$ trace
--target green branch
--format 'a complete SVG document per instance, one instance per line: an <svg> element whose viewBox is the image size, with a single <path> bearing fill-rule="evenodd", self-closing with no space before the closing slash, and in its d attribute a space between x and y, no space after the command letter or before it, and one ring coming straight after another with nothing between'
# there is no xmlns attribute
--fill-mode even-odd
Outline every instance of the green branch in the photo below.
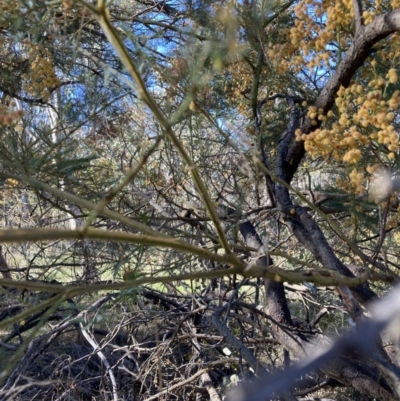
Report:
<svg viewBox="0 0 400 401"><path fill-rule="evenodd" d="M106 36L110 43L118 53L120 60L137 85L138 96L150 109L161 126L164 132L170 139L179 152L187 167L192 177L194 183L215 226L220 241L226 253L233 255L223 229L215 207L202 180L198 169L186 151L183 145L172 129L170 123L152 97L149 93L143 80L136 67L136 66L127 49L110 21L109 13L104 0L99 0L96 17Z"/></svg>
<svg viewBox="0 0 400 401"><path fill-rule="evenodd" d="M195 255L207 260L212 260L221 263L226 263L236 267L245 268L245 263L241 261L233 254L225 254L223 255L211 252L203 248L199 247L168 237L157 237L150 235L133 234L121 232L113 232L92 228L71 230L61 229L51 229L30 228L26 229L8 229L0 230L0 243L35 241L45 241L61 239L88 239L104 241L132 243L138 244L165 248L169 248Z"/></svg>

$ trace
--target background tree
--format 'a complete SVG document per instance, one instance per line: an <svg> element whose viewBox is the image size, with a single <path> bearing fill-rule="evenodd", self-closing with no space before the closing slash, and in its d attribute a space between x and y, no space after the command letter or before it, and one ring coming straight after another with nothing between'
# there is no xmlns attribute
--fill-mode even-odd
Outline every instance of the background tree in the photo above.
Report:
<svg viewBox="0 0 400 401"><path fill-rule="evenodd" d="M116 1L106 4L101 0L96 4L79 1L0 1L0 162L2 220L0 266L3 310L0 315L3 354L1 398L8 399L170 399L222 399L231 387L231 399L300 399L307 395L345 399L399 399L398 333L387 325L399 311L380 300L376 311L370 303L384 296L398 280L400 236L397 231L400 208L396 193L398 186L398 75L400 12L398 1L166 1ZM342 336L332 348L302 367L295 364L337 336ZM272 372L287 369L284 378Z"/></svg>

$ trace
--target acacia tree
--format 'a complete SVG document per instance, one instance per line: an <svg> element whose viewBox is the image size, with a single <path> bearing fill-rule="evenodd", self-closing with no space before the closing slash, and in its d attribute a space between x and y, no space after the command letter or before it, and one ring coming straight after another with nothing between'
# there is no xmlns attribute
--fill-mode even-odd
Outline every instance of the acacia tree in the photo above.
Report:
<svg viewBox="0 0 400 401"><path fill-rule="evenodd" d="M397 280L399 236L396 231L399 209L396 193L398 162L398 72L400 13L398 1L265 1L165 2L132 0L93 4L82 2L1 2L0 24L1 162L3 222L0 279L8 305L0 323L7 330L4 341L11 362L3 368L2 397L73 397L80 399L93 396L158 398L170 394L187 398L220 399L226 377L250 380L248 370L263 377L313 354L316 346L326 343L336 326L353 341L335 349L344 354L312 365L307 371L297 369L284 385L265 394L263 384L257 384L258 399L280 396L288 400L331 387L353 387L351 398L398 399L397 338L392 331L373 326L381 341L358 337L361 349L348 349L366 326L371 302L384 295ZM72 365L51 350L61 332ZM79 351L67 342L69 329L77 330ZM110 330L99 329L96 315L106 320ZM88 295L113 290L93 303ZM25 387L21 374L35 379L35 385ZM56 327L45 331L45 321L60 320ZM39 384L42 379L54 379L55 383ZM96 356L104 363L104 369L94 361ZM37 374L43 364L52 367ZM66 299L72 310L62 309ZM85 349L89 345L97 351L92 354Z"/></svg>

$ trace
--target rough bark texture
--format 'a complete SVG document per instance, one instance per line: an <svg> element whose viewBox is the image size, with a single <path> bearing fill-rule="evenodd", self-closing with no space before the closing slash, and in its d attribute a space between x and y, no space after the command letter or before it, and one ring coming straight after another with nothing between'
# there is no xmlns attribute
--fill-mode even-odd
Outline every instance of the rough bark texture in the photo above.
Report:
<svg viewBox="0 0 400 401"><path fill-rule="evenodd" d="M325 114L333 107L340 86L348 87L353 76L371 53L375 44L400 29L400 10L393 11L377 18L367 26L363 25L360 7L356 23L356 33L353 44L347 52L343 60L316 100L315 107L323 110ZM352 278L359 273L357 267L349 268L338 259L320 228L306 208L293 203L286 185L276 181L274 187L274 198L283 218L300 243L304 245L323 266ZM344 356L336 359L322 369L326 374L347 386L352 386L362 393L380 399L396 399L391 388L376 365L357 356L349 358ZM291 108L291 113L286 131L281 135L276 162L275 177L289 185L305 153L303 141L295 141L295 132L300 126L300 114L293 100L288 96L287 100ZM265 280L265 288L267 295L267 308L271 316L279 323L289 326L293 324L282 284ZM353 288L339 287L338 290L351 317L356 321L362 321L363 312L358 302L365 305L378 297L369 287L367 283ZM288 336L276 323L273 328L274 335L282 345L297 357L312 349L308 341L300 336ZM259 249L263 244L250 223L244 223L239 227L247 245ZM387 363L390 356L389 364L396 358L393 346L387 346L388 341L385 341L387 355L379 344L377 348L378 352ZM302 132L307 134L318 128L318 124L313 126L311 120L307 117L301 127ZM272 261L264 256L257 259L256 263L266 266Z"/></svg>
<svg viewBox="0 0 400 401"><path fill-rule="evenodd" d="M395 398L388 383L384 380L381 373L375 365L360 356L350 358L343 356L332 361L323 367L322 371L339 382L346 386L352 386L363 394L367 394L380 399L394 400ZM309 342L303 335L291 333L290 335L280 327L280 325L293 326L293 324L286 298L283 283L265 279L264 282L267 299L267 309L269 314L279 324L272 324L272 330L275 337L281 344L286 349L296 358L300 359L309 354L312 355L315 349L315 341ZM246 222L240 225L240 231L247 245L257 249L262 247L262 243L253 226L250 222ZM258 256L255 251L252 256L257 259L255 263L266 267L267 263L272 264L272 260L264 256ZM352 299L350 292L345 287L345 293Z"/></svg>

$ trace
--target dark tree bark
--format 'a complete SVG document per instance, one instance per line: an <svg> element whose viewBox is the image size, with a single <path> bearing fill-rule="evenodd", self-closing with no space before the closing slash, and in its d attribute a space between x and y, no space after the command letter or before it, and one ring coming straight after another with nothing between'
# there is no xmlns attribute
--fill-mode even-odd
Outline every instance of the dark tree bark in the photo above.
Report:
<svg viewBox="0 0 400 401"><path fill-rule="evenodd" d="M293 203L287 186L281 183L290 184L305 153L304 142L295 140L295 131L301 126L302 133L309 134L320 125L312 125L311 119L306 117L304 123L300 125L300 114L293 99L288 96L287 101L291 108L291 112L287 128L280 138L274 175L279 179L273 186L273 195L282 217L300 243L306 247L323 266L351 278L360 271L357 267L350 269L336 256L320 228L306 208ZM361 15L357 22L357 30L354 41L337 70L322 90L315 103L316 109L322 109L325 114L332 108L340 86L348 87L354 74L370 55L375 44L400 29L400 11L397 10L376 18L371 24L364 26ZM359 358L348 358L343 356L330 363L323 369L326 374L347 386L352 386L362 393L381 399L396 399L394 393L376 365ZM366 283L352 288L339 287L338 291L351 317L357 322L363 320L363 312L359 303L367 307L370 301L377 299L377 296ZM279 323L291 326L292 322L282 283L265 280L268 313ZM298 359L312 348L307 340L298 335L295 340L282 331L278 325L273 325L274 334L278 341ZM251 224L247 222L239 227L247 245L257 249L262 247L262 243ZM391 365L395 352L390 346L387 350L387 355L380 344L377 351ZM273 262L265 256L254 255L257 264L267 266ZM261 119L257 116L256 126L261 127ZM262 161L265 166L267 162L264 156Z"/></svg>

